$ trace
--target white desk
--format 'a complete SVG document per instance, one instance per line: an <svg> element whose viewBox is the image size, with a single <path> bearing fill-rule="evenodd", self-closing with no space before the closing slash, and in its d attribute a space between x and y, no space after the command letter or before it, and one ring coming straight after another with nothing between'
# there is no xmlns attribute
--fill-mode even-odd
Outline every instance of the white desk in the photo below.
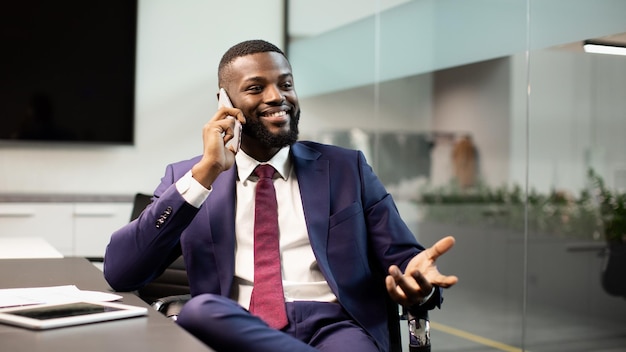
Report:
<svg viewBox="0 0 626 352"><path fill-rule="evenodd" d="M42 238L34 237L0 237L0 259L12 259L35 258L63 258L63 255L56 249Z"/></svg>

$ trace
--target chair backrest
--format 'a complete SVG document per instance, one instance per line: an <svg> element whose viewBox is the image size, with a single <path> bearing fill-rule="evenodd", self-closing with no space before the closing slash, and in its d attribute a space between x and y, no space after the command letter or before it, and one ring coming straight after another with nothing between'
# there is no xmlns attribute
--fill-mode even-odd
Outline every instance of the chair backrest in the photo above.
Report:
<svg viewBox="0 0 626 352"><path fill-rule="evenodd" d="M137 193L136 193L134 197L133 206L131 214L130 221L134 220L134 219L138 218L141 213L152 201L152 196L147 194Z"/></svg>
<svg viewBox="0 0 626 352"><path fill-rule="evenodd" d="M150 304L163 297L179 295L185 295L190 293L189 285L185 265L181 255L157 278L137 291L139 297L146 302ZM141 213L152 201L152 196L145 194L137 193L134 198L133 208L131 216L131 221L137 218Z"/></svg>

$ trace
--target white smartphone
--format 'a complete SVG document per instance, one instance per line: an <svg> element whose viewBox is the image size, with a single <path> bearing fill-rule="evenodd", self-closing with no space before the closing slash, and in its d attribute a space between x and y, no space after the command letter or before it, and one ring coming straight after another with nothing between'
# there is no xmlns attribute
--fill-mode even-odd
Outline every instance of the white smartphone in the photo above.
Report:
<svg viewBox="0 0 626 352"><path fill-rule="evenodd" d="M233 132L234 133L233 138L228 141L225 146L235 153L239 152L239 148L241 143L241 134L242 126L240 122L236 118L232 116L227 117L235 120L235 126ZM233 107L233 106L226 92L223 88L220 88L218 102L218 108L225 107Z"/></svg>

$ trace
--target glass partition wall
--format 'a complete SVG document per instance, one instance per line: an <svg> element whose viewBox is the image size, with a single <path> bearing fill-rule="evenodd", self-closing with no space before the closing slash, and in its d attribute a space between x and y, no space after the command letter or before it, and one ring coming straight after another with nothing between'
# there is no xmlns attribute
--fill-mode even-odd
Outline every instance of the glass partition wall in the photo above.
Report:
<svg viewBox="0 0 626 352"><path fill-rule="evenodd" d="M293 66L303 111L301 124L302 138L337 144L362 150L396 201L403 216L421 243L428 246L444 235L455 235L457 246L437 263L442 272L459 275L460 282L446 293L442 309L431 312L432 351L620 351L626 346L626 251L622 242L626 231L626 56L592 54L582 51L585 39L626 45L626 2L603 0L413 0L383 0L305 1L289 0L288 5L288 54Z"/></svg>

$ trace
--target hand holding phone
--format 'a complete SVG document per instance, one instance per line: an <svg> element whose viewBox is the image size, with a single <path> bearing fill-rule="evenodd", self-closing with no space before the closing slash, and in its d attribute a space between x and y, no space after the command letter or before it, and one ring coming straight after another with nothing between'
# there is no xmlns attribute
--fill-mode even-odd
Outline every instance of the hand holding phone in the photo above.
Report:
<svg viewBox="0 0 626 352"><path fill-rule="evenodd" d="M236 153L238 153L241 142L241 134L242 126L240 122L236 118L232 116L227 117L235 120L235 126L233 130L233 138L226 143L225 147ZM232 108L233 106L226 92L223 88L220 88L218 102L218 108L224 107L228 107Z"/></svg>

